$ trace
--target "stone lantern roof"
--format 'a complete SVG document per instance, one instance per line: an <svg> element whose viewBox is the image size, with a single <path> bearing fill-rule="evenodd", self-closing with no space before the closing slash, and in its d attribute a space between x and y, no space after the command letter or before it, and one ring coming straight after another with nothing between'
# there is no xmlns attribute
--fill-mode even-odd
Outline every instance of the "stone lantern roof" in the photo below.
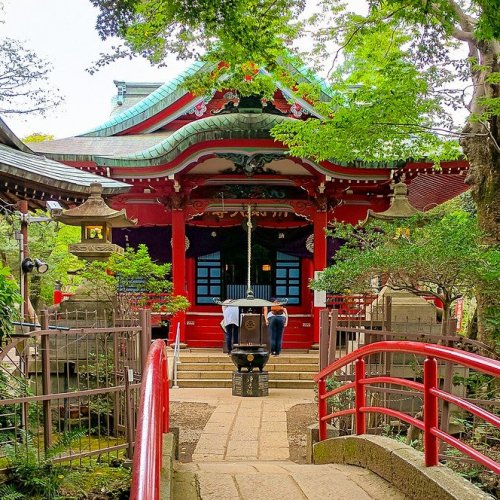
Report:
<svg viewBox="0 0 500 500"><path fill-rule="evenodd" d="M422 212L413 206L412 206L408 199L408 186L403 182L399 182L394 185L394 194L389 208L382 212L374 212L373 210L369 210L365 219L360 225L364 225L371 219L376 219L389 221L397 219L407 218Z"/></svg>
<svg viewBox="0 0 500 500"><path fill-rule="evenodd" d="M80 225L83 223L95 223L104 222L110 227L129 227L135 225L136 222L127 218L125 209L118 211L111 208L107 205L102 197L102 193L103 189L101 183L92 183L90 187L91 189L91 195L84 203L74 208L64 210L61 215L56 218L64 224L73 225Z"/></svg>

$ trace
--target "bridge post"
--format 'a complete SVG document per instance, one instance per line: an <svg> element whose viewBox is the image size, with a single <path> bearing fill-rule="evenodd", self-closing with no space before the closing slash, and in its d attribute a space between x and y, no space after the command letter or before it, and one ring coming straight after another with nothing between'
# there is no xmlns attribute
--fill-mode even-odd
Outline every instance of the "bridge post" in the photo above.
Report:
<svg viewBox="0 0 500 500"><path fill-rule="evenodd" d="M424 423L424 451L425 463L426 467L438 465L439 445L438 438L432 434L432 429L438 428L438 399L430 390L437 388L438 380L437 378L438 372L437 360L432 357L427 357L424 362L424 413L423 417Z"/></svg>
<svg viewBox="0 0 500 500"><path fill-rule="evenodd" d="M356 435L366 434L366 414L360 410L366 406L366 395L364 386L360 381L365 378L366 374L365 359L357 359L355 363L355 415Z"/></svg>

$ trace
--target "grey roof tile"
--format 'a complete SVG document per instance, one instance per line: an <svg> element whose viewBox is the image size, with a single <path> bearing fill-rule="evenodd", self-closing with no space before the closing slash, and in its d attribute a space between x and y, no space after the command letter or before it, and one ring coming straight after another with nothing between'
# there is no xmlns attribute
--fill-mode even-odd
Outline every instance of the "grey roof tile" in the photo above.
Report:
<svg viewBox="0 0 500 500"><path fill-rule="evenodd" d="M73 167L68 166L42 156L28 153L14 149L4 144L0 144L0 173L10 176L15 177L44 185L56 186L66 191L79 193L89 191L90 184L96 182L101 183L106 193L115 193L127 191L130 185L108 178L89 173Z"/></svg>

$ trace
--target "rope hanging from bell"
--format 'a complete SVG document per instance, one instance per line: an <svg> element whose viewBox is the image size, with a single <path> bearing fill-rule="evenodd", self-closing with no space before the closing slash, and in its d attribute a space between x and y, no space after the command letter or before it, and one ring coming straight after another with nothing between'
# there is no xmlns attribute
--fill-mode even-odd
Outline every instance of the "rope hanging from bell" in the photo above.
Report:
<svg viewBox="0 0 500 500"><path fill-rule="evenodd" d="M251 208L250 203L247 208L247 298L252 299L254 298L254 294L251 285L251 262L252 254L251 239L252 231Z"/></svg>

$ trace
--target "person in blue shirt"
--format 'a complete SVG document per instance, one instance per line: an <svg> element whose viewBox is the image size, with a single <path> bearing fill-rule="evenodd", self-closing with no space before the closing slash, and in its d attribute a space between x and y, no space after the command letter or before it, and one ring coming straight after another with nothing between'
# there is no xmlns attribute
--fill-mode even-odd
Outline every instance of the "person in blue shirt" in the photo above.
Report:
<svg viewBox="0 0 500 500"><path fill-rule="evenodd" d="M288 321L288 314L286 308L275 298L270 298L273 303L270 308L264 306L264 315L271 339L271 355L275 356L279 356L282 348L282 341L284 329L287 325Z"/></svg>

